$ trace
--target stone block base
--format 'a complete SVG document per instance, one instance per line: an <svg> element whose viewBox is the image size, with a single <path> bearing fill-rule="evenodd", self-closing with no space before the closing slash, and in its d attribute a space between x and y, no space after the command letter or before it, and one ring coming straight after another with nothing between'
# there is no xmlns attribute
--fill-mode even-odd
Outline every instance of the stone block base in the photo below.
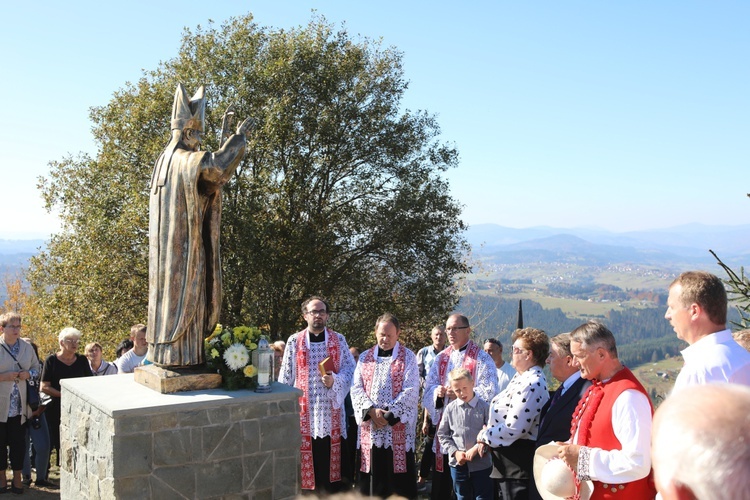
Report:
<svg viewBox="0 0 750 500"><path fill-rule="evenodd" d="M226 391L219 389L163 394L135 382L133 375L117 375L62 380L61 465L61 498L92 499L158 499L235 498L292 499L300 492L300 436L298 398L301 391L279 383L273 383L273 393L261 394L246 390Z"/></svg>

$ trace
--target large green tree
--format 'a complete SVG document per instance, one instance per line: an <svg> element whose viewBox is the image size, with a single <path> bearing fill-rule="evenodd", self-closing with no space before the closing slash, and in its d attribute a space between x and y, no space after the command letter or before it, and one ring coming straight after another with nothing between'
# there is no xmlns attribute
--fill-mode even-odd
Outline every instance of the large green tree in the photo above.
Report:
<svg viewBox="0 0 750 500"><path fill-rule="evenodd" d="M367 345L375 318L384 311L393 312L415 332L441 319L456 304L455 276L467 271L460 207L451 196L442 172L458 164L457 150L439 141L439 127L434 115L402 109L401 102L406 86L400 52L369 39L353 40L343 27L338 30L317 16L306 26L290 30L274 30L256 25L250 15L232 19L223 25L184 31L180 54L115 93L108 105L91 109L92 129L99 148L96 156L72 156L52 163L49 176L40 184L48 208L60 212L65 228L32 263L28 277L51 330L70 323L101 338L121 338L131 323L145 321L147 307L148 213L148 186L154 162L169 138L169 119L175 86L180 81L191 91L205 83L208 97L206 149L217 150L221 116L228 105L235 104L237 118L253 117L258 125L249 135L247 153L232 181L225 187L221 238L224 287L222 322L232 325L252 323L263 327L275 338L284 338L300 326L299 302L311 294L323 294L332 303L332 326L347 334L352 344Z"/></svg>

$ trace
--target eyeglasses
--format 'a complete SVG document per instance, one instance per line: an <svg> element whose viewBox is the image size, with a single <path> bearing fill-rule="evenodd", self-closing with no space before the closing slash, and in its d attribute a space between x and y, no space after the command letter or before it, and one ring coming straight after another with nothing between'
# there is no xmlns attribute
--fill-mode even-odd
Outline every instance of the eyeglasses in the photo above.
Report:
<svg viewBox="0 0 750 500"><path fill-rule="evenodd" d="M468 324L467 326L453 327L449 327L444 330L449 333L454 331L458 331L460 330L469 328Z"/></svg>
<svg viewBox="0 0 750 500"><path fill-rule="evenodd" d="M69 344L72 345L78 345L80 341L79 340L65 339L64 342Z"/></svg>
<svg viewBox="0 0 750 500"><path fill-rule="evenodd" d="M304 314L309 315L314 317L317 316L323 316L327 314L327 311L325 310L312 310L310 311L306 311L306 313Z"/></svg>
<svg viewBox="0 0 750 500"><path fill-rule="evenodd" d="M522 348L521 347L513 346L512 349L513 354L520 354L524 352L528 352L530 350Z"/></svg>

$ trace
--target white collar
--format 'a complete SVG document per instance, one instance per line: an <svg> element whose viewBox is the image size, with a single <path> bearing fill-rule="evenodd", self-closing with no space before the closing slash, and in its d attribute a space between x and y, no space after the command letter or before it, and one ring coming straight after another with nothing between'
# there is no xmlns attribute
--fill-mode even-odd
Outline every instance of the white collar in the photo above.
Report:
<svg viewBox="0 0 750 500"><path fill-rule="evenodd" d="M311 333L307 327L304 331L305 333L304 337L308 350L310 347L310 337ZM323 332L325 335L324 342L327 347L328 343L328 340L329 336L328 332L327 327L324 327L324 331Z"/></svg>
<svg viewBox="0 0 750 500"><path fill-rule="evenodd" d="M565 380L562 384L563 388L562 393L565 393L581 376L580 370L577 370Z"/></svg>
<svg viewBox="0 0 750 500"><path fill-rule="evenodd" d="M397 341L393 348L392 357L394 359L398 356L399 342ZM376 358L379 357L379 354L381 350L380 346L376 344L375 348L377 348L374 354Z"/></svg>

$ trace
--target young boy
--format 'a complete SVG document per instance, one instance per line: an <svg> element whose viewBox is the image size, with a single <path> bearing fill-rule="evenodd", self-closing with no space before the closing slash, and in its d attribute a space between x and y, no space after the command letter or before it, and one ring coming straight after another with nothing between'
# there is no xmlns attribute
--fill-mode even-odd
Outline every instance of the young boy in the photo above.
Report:
<svg viewBox="0 0 750 500"><path fill-rule="evenodd" d="M494 483L490 476L492 469L492 460L485 444L476 442L477 435L488 422L489 414L489 405L480 398L474 396L474 381L470 372L464 368L456 368L449 373L450 388L457 398L449 403L445 409L437 433L441 448L449 457L449 463L457 500L471 499L490 500L494 499Z"/></svg>

